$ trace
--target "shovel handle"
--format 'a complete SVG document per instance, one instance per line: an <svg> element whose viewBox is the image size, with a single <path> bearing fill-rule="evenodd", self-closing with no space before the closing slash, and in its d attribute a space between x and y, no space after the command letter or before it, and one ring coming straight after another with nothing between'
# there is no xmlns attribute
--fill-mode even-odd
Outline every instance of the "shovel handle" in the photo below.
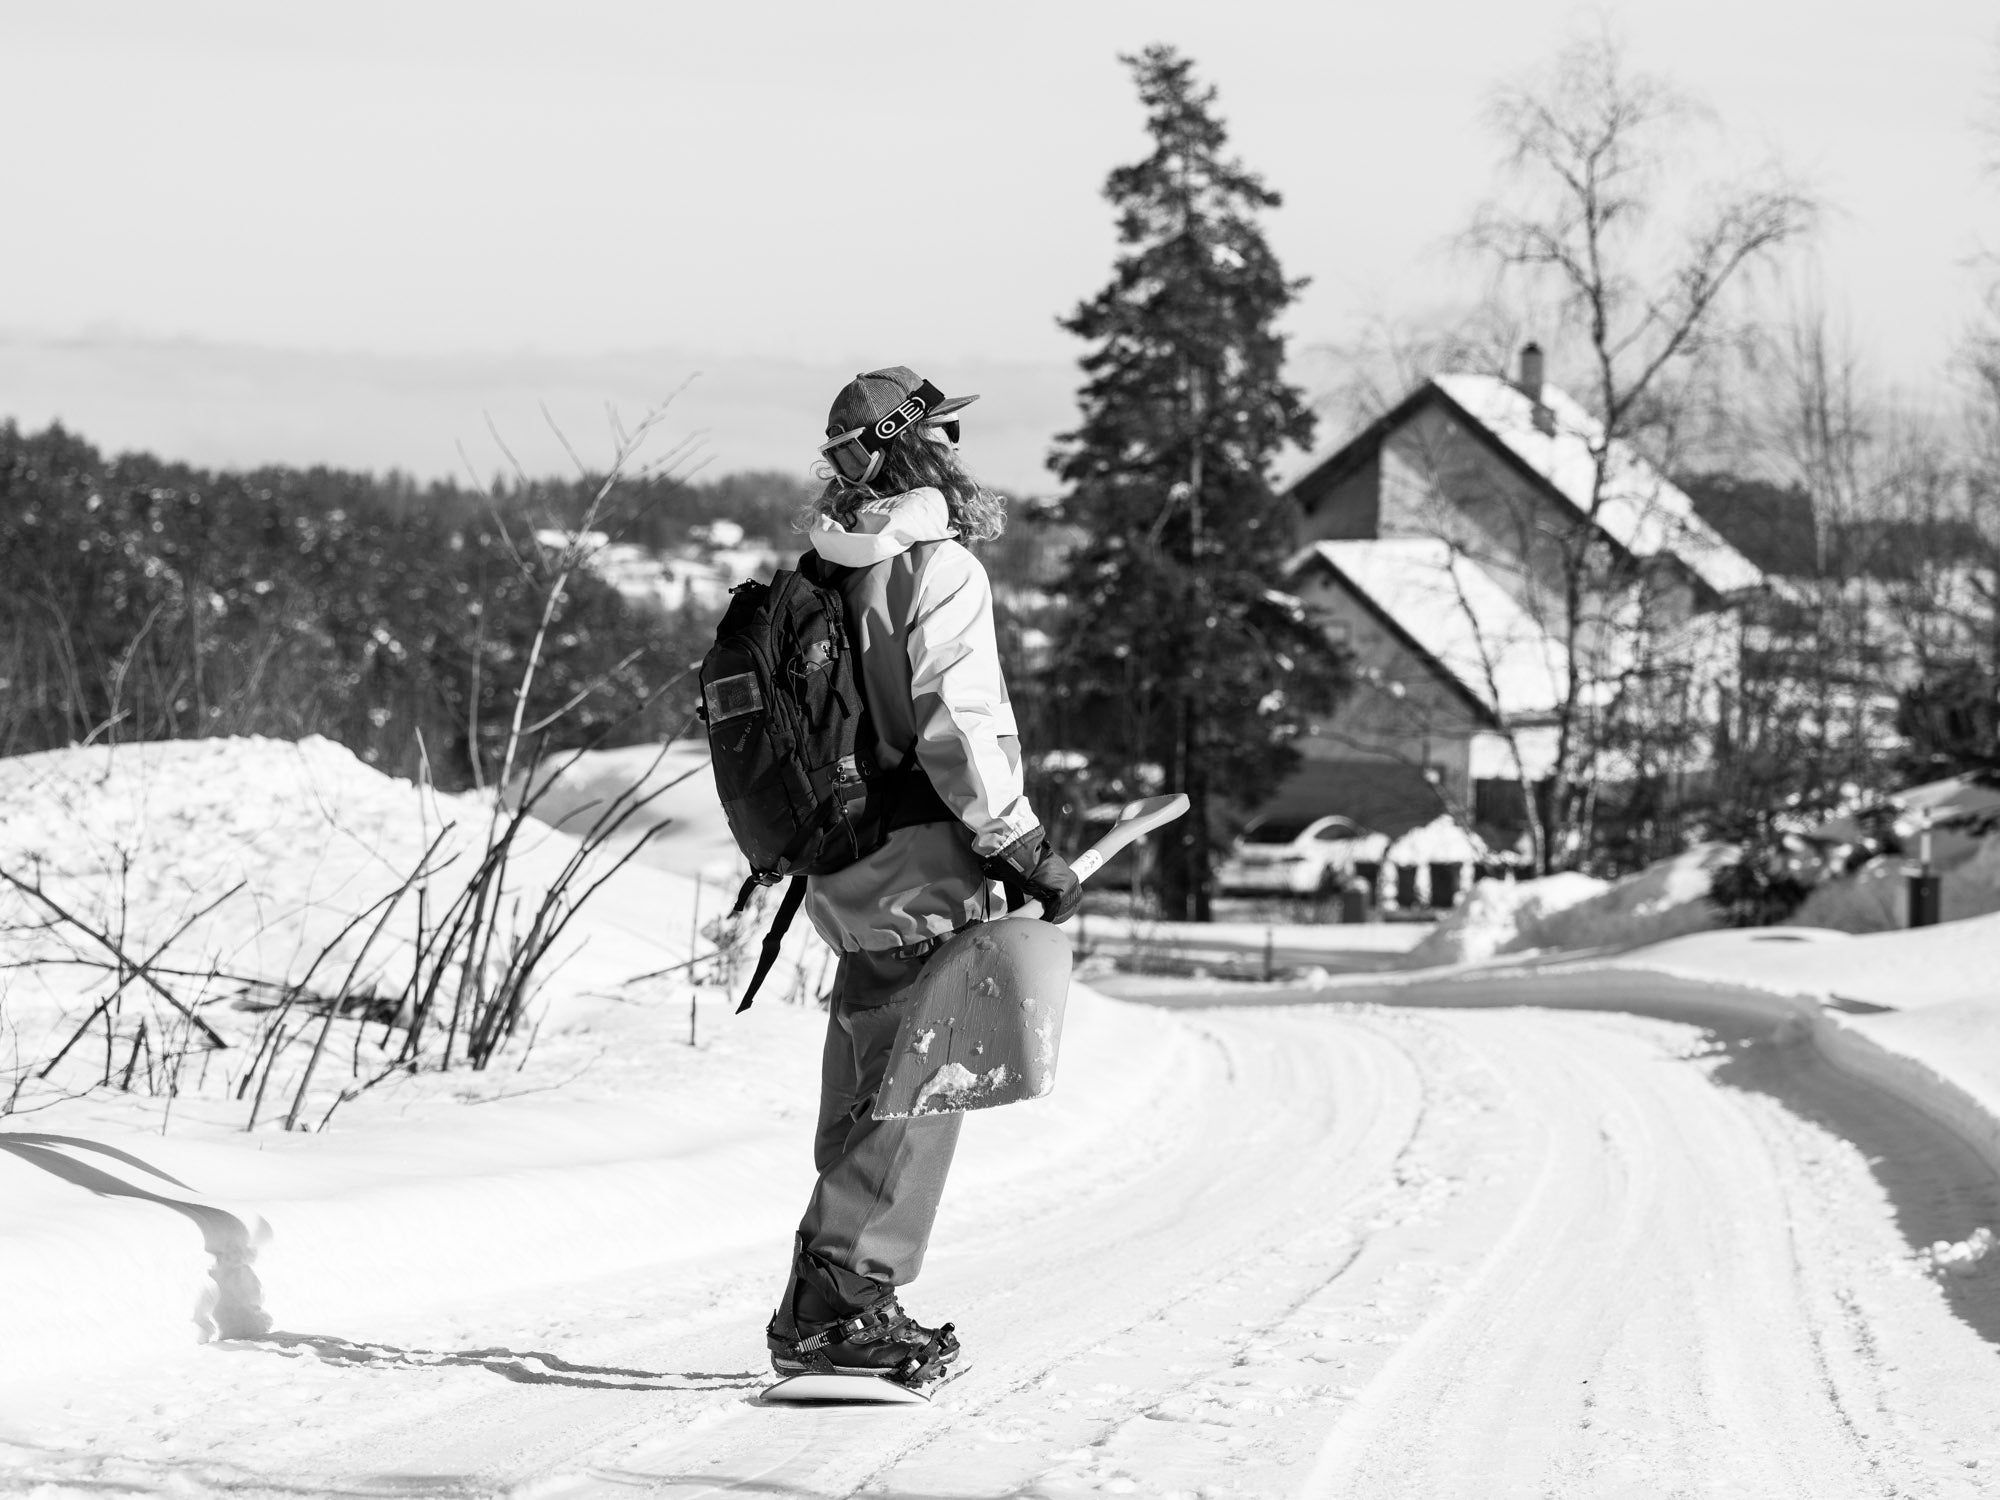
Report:
<svg viewBox="0 0 2000 1500"><path fill-rule="evenodd" d="M1137 800L1126 805L1115 824L1093 847L1078 858L1071 867L1079 882L1086 880L1126 846L1155 829L1176 820L1188 811L1190 803L1186 794L1177 793Z"/></svg>
<svg viewBox="0 0 2000 1500"><path fill-rule="evenodd" d="M1078 882L1086 881L1123 848L1157 828L1176 820L1188 811L1190 803L1186 794L1177 793L1136 800L1126 805L1112 828L1070 866ZM1046 909L1041 902L1031 902L1012 915L1039 919Z"/></svg>

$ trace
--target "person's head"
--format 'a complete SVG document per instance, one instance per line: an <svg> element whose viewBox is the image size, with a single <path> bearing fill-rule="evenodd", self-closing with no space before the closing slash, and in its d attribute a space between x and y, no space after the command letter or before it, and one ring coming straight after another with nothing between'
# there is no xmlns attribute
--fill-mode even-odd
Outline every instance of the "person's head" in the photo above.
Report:
<svg viewBox="0 0 2000 1500"><path fill-rule="evenodd" d="M978 542L997 536L1005 525L1004 500L978 483L959 462L960 411L978 396L948 398L908 368L897 366L858 375L837 394L829 413L819 475L827 480L824 490L807 508L804 523L823 515L850 526L859 506L869 500L927 486L941 491L954 525L963 541Z"/></svg>

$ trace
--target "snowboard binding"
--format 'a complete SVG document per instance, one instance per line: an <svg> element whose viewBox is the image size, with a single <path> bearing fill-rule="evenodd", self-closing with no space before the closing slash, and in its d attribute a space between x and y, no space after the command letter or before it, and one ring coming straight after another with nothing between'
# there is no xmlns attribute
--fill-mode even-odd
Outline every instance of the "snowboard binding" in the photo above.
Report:
<svg viewBox="0 0 2000 1500"><path fill-rule="evenodd" d="M893 1296L876 1306L831 1322L808 1324L796 1321L784 1328L782 1317L774 1317L766 1333L774 1371L783 1378L810 1374L883 1378L916 1391L938 1382L960 1355L960 1346L950 1322L931 1330L909 1317Z"/></svg>

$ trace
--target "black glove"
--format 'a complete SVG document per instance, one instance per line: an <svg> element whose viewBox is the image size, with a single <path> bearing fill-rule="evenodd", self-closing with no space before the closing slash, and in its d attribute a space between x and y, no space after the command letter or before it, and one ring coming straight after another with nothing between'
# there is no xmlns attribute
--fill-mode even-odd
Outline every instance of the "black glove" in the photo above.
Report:
<svg viewBox="0 0 2000 1500"><path fill-rule="evenodd" d="M1057 924L1073 916L1081 903L1081 884L1065 860L1048 847L1044 833L1038 829L988 857L983 863L985 874L1005 885L1011 911L1034 899L1044 903L1043 919Z"/></svg>

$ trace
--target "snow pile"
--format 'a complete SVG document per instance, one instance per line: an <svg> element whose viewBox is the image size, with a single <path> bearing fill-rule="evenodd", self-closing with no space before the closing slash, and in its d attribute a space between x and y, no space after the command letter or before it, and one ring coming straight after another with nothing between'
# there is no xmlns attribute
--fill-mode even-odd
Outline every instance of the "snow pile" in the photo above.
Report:
<svg viewBox="0 0 2000 1500"><path fill-rule="evenodd" d="M216 739L71 749L0 760L0 871L40 891L0 888L0 992L11 1027L3 1065L15 1071L53 1054L117 980L113 945L133 960L151 962L179 1007L135 983L122 999L117 1063L127 1044L181 1052L180 1037L136 1039L136 1007L156 1004L159 1023L178 1029L208 1028L217 1044L200 1051L201 1077L145 1082L160 1092L230 1094L273 1002L290 985L316 996L399 996L426 938L475 874L495 815L484 797L444 795L379 773L330 740L299 741ZM527 1020L531 1028L576 996L615 993L635 978L683 967L692 950L713 954L696 930L734 895L717 882L701 893L689 878L632 864L613 872L616 849L586 859L567 903L576 914L540 966ZM496 939L486 961L500 964L580 850L576 838L531 821L522 825L495 908ZM768 992L781 997L803 981L793 957ZM379 910L427 861L432 873ZM91 1065L93 1081L110 1068L101 1057ZM603 877L581 907L573 899ZM326 1088L345 1081L329 1069Z"/></svg>
<svg viewBox="0 0 2000 1500"><path fill-rule="evenodd" d="M1441 815L1430 822L1405 833L1390 845L1384 857L1386 864L1405 866L1438 863L1472 863L1487 857L1488 851L1482 842L1448 815Z"/></svg>
<svg viewBox="0 0 2000 1500"><path fill-rule="evenodd" d="M1657 863L1619 880L1599 894L1523 922L1518 936L1504 951L1575 950L1651 943L1722 926L1725 916L1710 898L1715 874L1739 860L1741 851L1733 844L1708 843Z"/></svg>
<svg viewBox="0 0 2000 1500"><path fill-rule="evenodd" d="M96 989L101 971L59 965L76 956L105 960L111 956L74 926L42 927L53 903L142 958L167 945L161 961L175 969L222 971L216 986L312 981L331 990L353 973L350 992L399 987L413 951L409 931L394 924L371 944L366 926L347 929L375 902L416 870L436 837L440 888L452 880L452 859L486 826L490 810L466 799L418 796L408 785L392 800L378 794L389 781L328 740L314 738L300 743L220 739L54 751L0 761L0 871L41 888L45 901L10 887L0 901L0 941L10 962L40 962L10 997L18 1008L37 988L59 996ZM212 998L194 983L189 998L198 1005Z"/></svg>
<svg viewBox="0 0 2000 1500"><path fill-rule="evenodd" d="M1982 1225L1969 1236L1959 1241L1937 1241L1916 1256L1918 1264L1931 1274L1970 1275L1979 1271L1980 1263L1993 1248L1995 1238L1991 1228Z"/></svg>
<svg viewBox="0 0 2000 1500"><path fill-rule="evenodd" d="M1524 928L1533 928L1543 920L1611 889L1606 882L1581 873L1565 872L1533 880L1517 881L1486 879L1477 882L1464 902L1441 919L1432 932L1409 953L1406 963L1412 967L1481 962L1513 947Z"/></svg>
<svg viewBox="0 0 2000 1500"><path fill-rule="evenodd" d="M1479 880L1462 906L1445 916L1399 968L1481 962L1503 954L1621 947L1656 942L1721 926L1724 916L1709 898L1715 873L1739 857L1735 845L1707 843L1612 883L1578 873L1563 873L1528 881Z"/></svg>
<svg viewBox="0 0 2000 1500"><path fill-rule="evenodd" d="M1902 855L1876 857L1853 874L1820 884L1790 920L1799 925L1857 933L1899 930L1908 926L1907 877L1914 864ZM2000 912L2000 836L1981 839L1966 859L1942 871L1942 916L1947 922Z"/></svg>
<svg viewBox="0 0 2000 1500"><path fill-rule="evenodd" d="M1845 876L1825 881L1814 888L1789 920L1795 925L1854 933L1899 930L1907 925L1906 861L1900 856L1882 856L1869 861L1857 871Z"/></svg>
<svg viewBox="0 0 2000 1500"><path fill-rule="evenodd" d="M173 954L189 962L210 961L229 975L272 984L301 981L318 960L317 985L343 978L358 960L353 989L394 990L407 974L416 941L416 902L407 898L371 944L371 921L350 927L430 858L428 901L433 915L471 880L493 816L492 804L477 796L442 794L381 774L332 741L316 737L297 743L256 738L195 740L58 751L0 760L0 869L37 883L66 909L121 936L127 950L140 954L171 938ZM656 967L687 948L691 890L683 878L648 874L600 890L590 942L564 945L593 983L611 982ZM506 904L529 911L578 850L575 839L531 823L513 853ZM15 891L8 896L6 942L12 958L58 958L53 934L25 932L35 904Z"/></svg>

